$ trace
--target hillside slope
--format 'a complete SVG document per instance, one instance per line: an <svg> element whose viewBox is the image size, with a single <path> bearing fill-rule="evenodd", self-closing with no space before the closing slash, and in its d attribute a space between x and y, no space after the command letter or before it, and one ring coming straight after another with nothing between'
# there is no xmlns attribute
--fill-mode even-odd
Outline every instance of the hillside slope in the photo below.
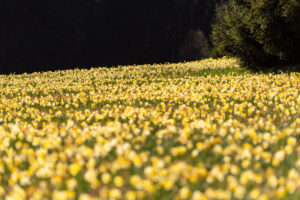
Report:
<svg viewBox="0 0 300 200"><path fill-rule="evenodd" d="M94 68L90 70L73 70L5 76L0 75L0 199L7 197L14 199L89 199L269 199L297 199L300 194L300 73L282 74L253 74L239 67L236 60L223 58L219 60L210 59L197 62L157 65L132 66L113 68Z"/></svg>

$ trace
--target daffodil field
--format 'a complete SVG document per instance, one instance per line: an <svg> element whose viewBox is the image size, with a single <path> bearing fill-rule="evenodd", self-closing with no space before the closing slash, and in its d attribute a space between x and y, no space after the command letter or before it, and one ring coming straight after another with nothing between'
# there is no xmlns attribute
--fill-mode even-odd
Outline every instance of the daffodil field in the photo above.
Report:
<svg viewBox="0 0 300 200"><path fill-rule="evenodd" d="M253 73L241 68L235 59L224 58L216 60L210 59L195 62L172 64L128 66L113 68L93 68L89 70L72 70L16 75L0 75L0 199L15 200L27 199L82 200L97 199L122 200L155 199L159 200L186 199L196 200L215 199L258 199L262 200L275 199L300 199L300 73L285 73L273 74Z"/></svg>

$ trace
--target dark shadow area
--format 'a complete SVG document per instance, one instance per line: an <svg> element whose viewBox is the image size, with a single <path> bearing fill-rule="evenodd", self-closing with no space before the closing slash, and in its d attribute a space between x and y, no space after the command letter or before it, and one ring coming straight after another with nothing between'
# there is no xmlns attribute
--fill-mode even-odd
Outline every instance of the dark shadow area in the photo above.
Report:
<svg viewBox="0 0 300 200"><path fill-rule="evenodd" d="M180 1L168 0L154 0L150 1L132 0L35 0L28 1L23 0L0 0L0 73L2 74L44 71L62 69L82 68L150 63L177 62L183 59L180 53L188 33L192 30L201 30L207 38L211 30L211 23L214 13L216 3L221 0L184 0ZM189 54L184 56L189 59Z"/></svg>

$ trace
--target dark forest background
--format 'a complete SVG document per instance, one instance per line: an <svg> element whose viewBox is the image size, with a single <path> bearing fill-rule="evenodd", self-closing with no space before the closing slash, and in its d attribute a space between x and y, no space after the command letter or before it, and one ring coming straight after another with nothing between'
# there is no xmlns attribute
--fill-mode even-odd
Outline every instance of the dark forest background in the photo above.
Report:
<svg viewBox="0 0 300 200"><path fill-rule="evenodd" d="M211 32L211 27L216 5L220 0L100 0L0 0L0 59L1 73L15 73L63 69L80 68L84 67L111 66L133 64L173 62L196 59L206 54L193 55L194 51L189 49L189 44L194 44L197 39L200 47L207 48L210 43L209 36Z"/></svg>

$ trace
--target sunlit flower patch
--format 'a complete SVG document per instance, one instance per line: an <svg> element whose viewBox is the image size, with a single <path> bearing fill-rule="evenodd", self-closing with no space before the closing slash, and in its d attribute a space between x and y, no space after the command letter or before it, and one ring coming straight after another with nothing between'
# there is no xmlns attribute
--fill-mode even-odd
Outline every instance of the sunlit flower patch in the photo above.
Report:
<svg viewBox="0 0 300 200"><path fill-rule="evenodd" d="M236 60L225 58L217 60L210 59L197 62L156 65L130 66L113 68L95 68L88 70L72 70L5 76L0 74L0 199L53 199L57 200L120 199L132 200L143 199L189 199L193 200L216 199L299 199L300 192L300 73L280 74L254 74L240 68Z"/></svg>

